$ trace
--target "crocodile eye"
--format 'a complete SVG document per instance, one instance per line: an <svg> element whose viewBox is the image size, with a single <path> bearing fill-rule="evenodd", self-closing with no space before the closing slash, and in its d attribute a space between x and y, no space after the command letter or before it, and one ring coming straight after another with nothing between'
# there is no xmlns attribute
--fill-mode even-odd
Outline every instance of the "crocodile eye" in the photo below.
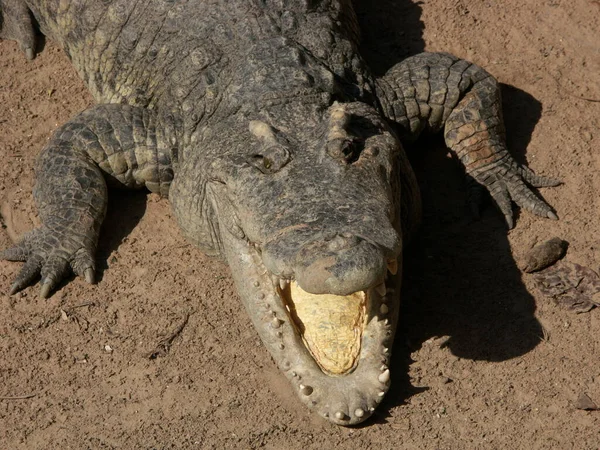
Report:
<svg viewBox="0 0 600 450"><path fill-rule="evenodd" d="M250 157L248 162L259 170L263 173L270 173L270 169L273 167L273 162L269 158L258 154L250 156Z"/></svg>
<svg viewBox="0 0 600 450"><path fill-rule="evenodd" d="M265 174L270 174L275 173L282 169L290 160L290 153L285 147L276 146L265 149L262 153L252 154L248 159L248 163L256 168L261 172Z"/></svg>
<svg viewBox="0 0 600 450"><path fill-rule="evenodd" d="M259 142L260 150L249 157L248 162L264 174L271 174L279 171L291 160L291 154L287 147L287 143L283 137L278 136L276 130L266 123L261 121L251 121L249 124L249 131Z"/></svg>

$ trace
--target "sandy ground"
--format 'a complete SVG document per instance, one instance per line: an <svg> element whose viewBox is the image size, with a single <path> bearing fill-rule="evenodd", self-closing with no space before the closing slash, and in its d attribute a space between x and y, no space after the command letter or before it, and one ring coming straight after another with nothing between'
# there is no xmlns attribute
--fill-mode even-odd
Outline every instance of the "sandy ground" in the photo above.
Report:
<svg viewBox="0 0 600 450"><path fill-rule="evenodd" d="M537 291L531 275L520 273L516 263L533 244L557 235L571 243L566 259L600 271L600 3L596 0L519 0L509 3L488 0L360 1L358 7L364 26L365 56L379 73L398 60L423 50L446 50L484 66L502 82L509 144L514 155L539 173L560 177L565 185L539 192L556 209L561 221L546 220L519 213L515 229L507 233L499 213L488 205L479 221L469 221L461 172L438 139L425 139L410 149L423 191L425 216L421 232L406 256L402 314L393 355L393 387L373 419L361 427L346 429L328 424L302 407L262 346L237 298L227 265L207 258L183 239L174 222L168 202L150 194L114 192L97 257L101 270L99 284L90 287L80 280L71 280L47 301L37 297L37 285L14 297L6 294L20 264L0 261L0 449L164 449L168 448L237 449L371 449L600 449L600 412L577 410L574 403L582 392L600 405L600 309L578 315L562 309ZM37 220L31 196L34 158L57 125L91 104L91 99L61 50L49 41L35 61L27 62L12 42L0 42L0 200L4 229L0 231L0 249L10 246L10 236L31 229ZM151 360L145 355L178 326L189 313L189 320L165 356Z"/></svg>

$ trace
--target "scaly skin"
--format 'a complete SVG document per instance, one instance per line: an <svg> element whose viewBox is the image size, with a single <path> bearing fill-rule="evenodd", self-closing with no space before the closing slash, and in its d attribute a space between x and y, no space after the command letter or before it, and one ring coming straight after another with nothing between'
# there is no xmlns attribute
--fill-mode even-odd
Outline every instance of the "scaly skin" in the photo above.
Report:
<svg viewBox="0 0 600 450"><path fill-rule="evenodd" d="M28 58L34 56L35 42L30 10L43 33L61 44L99 104L80 114L58 130L42 152L36 168L35 198L43 225L0 256L26 262L11 289L13 294L41 275L41 295L47 297L69 270L94 282L94 251L106 206L106 183L131 188L144 187L170 197L176 219L187 237L204 251L228 260L241 298L261 338L303 402L336 424L349 425L368 419L390 386L389 357L398 315L402 248L419 222L420 200L416 182L397 135L413 140L423 131L444 131L447 144L465 166L469 179L488 189L512 227L511 200L541 216L556 218L550 207L533 195L524 182L539 186L557 184L517 165L505 149L498 83L483 69L449 55L424 53L398 64L376 81L357 52L359 29L349 0L184 1L0 0L0 37L17 40ZM337 295L341 304L329 300L327 310L345 323L346 344L333 329L319 336L319 327L336 326L319 307L319 295ZM337 377L329 376L316 352L333 359L329 367L343 367ZM306 337L301 320L321 320ZM351 309L345 298L357 292L360 302ZM292 291L304 312L293 311ZM307 349L302 339L318 343ZM346 361L338 358L339 353L352 356Z"/></svg>

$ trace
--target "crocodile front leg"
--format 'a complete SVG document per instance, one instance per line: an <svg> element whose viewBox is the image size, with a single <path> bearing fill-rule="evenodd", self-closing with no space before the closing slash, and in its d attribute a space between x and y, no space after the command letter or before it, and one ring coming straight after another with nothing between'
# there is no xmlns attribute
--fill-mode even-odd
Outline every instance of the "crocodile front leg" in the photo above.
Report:
<svg viewBox="0 0 600 450"><path fill-rule="evenodd" d="M41 296L46 298L70 270L90 283L94 283L95 269L94 256L101 224L105 216L107 201L107 184L133 188L147 187L152 191L167 195L173 175L170 149L176 144L173 138L160 127L155 112L125 105L110 104L95 106L83 112L58 129L40 155L36 165L36 181L34 195L42 225L25 235L21 242L0 254L1 258L13 261L25 261L24 265L11 287L10 293L14 294L30 284L41 274Z"/></svg>
<svg viewBox="0 0 600 450"><path fill-rule="evenodd" d="M479 66L445 53L422 53L407 59L391 68L378 82L378 93L386 116L398 125L400 136L413 141L424 131L437 132L443 128L446 143L464 165L467 175L488 190L503 214L509 229L514 226L511 199L521 207L540 216L557 219L550 206L533 194L525 182L535 187L557 186L560 182L553 179L536 175L529 169L516 163L506 148L505 131L502 115L500 90L497 80Z"/></svg>

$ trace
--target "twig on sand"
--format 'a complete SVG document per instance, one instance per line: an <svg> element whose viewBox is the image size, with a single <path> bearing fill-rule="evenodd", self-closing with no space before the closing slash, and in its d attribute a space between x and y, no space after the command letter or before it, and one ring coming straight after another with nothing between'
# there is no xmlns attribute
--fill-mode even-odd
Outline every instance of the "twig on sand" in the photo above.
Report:
<svg viewBox="0 0 600 450"><path fill-rule="evenodd" d="M551 76L555 81L559 89L560 90L564 91L568 96L585 101L596 103L600 103L600 98L595 98L582 96L577 94L573 92L569 89L564 86L556 76L551 75Z"/></svg>
<svg viewBox="0 0 600 450"><path fill-rule="evenodd" d="M600 103L600 99L586 97L580 96L576 94L572 93L567 90L564 91L570 96L581 100L582 100L590 102Z"/></svg>
<svg viewBox="0 0 600 450"><path fill-rule="evenodd" d="M95 302L91 301L90 301L71 306L66 309L71 310L75 310L73 309L89 306L96 306Z"/></svg>
<svg viewBox="0 0 600 450"><path fill-rule="evenodd" d="M36 394L27 394L29 395L15 396L0 396L0 400L22 400L32 398L38 395Z"/></svg>
<svg viewBox="0 0 600 450"><path fill-rule="evenodd" d="M189 319L190 314L186 313L182 321L173 332L169 334L165 337L159 341L155 348L150 352L145 355L148 359L157 359L155 358L166 356L174 339L181 333L187 324Z"/></svg>

